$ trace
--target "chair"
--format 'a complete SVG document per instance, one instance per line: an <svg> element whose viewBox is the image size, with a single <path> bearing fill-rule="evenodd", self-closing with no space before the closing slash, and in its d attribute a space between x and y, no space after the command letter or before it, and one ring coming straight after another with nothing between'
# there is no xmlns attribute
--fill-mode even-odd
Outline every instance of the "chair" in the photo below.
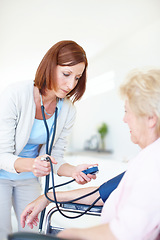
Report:
<svg viewBox="0 0 160 240"><path fill-rule="evenodd" d="M44 233L43 234L39 233L23 232L18 232L10 234L8 236L7 240L62 240L62 239L55 236L59 231L63 230L63 228L60 228L52 226L51 223L52 215L58 211L57 207L53 207L47 214L46 216ZM60 204L60 207L59 207L61 211L70 213L79 214L84 212L89 206L90 205L86 205L74 203L69 203L65 204ZM86 213L85 214L93 216L100 216L101 214L102 206L94 206Z"/></svg>
<svg viewBox="0 0 160 240"><path fill-rule="evenodd" d="M79 214L85 212L85 210L90 206L88 205L81 204L75 203L67 203L63 204L61 203L59 208L62 212L66 212L75 214ZM52 234L52 236L57 234L60 231L64 229L60 227L58 227L52 226L51 219L52 219L52 215L58 211L57 207L53 207L47 214L46 217L44 231L45 234ZM101 214L102 206L94 206L86 213L84 214L88 215L95 216L100 216Z"/></svg>

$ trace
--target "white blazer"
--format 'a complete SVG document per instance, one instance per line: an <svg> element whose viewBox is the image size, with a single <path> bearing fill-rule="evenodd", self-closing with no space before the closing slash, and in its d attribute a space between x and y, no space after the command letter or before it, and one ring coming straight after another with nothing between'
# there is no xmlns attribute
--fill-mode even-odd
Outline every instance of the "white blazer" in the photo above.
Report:
<svg viewBox="0 0 160 240"><path fill-rule="evenodd" d="M35 117L36 107L34 100L33 91L33 81L24 81L12 84L1 94L0 99L0 168L10 172L17 173L14 167L14 163L18 157L18 155L22 150L27 143L30 136L31 131L34 121ZM65 163L64 159L64 152L66 148L67 144L67 138L70 133L75 120L76 110L72 102L68 99L64 99L63 104L61 110L57 119L57 126L54 144L51 155L52 155L58 163L54 166L54 170L56 173L60 166ZM39 155L45 154L45 144L41 147Z"/></svg>

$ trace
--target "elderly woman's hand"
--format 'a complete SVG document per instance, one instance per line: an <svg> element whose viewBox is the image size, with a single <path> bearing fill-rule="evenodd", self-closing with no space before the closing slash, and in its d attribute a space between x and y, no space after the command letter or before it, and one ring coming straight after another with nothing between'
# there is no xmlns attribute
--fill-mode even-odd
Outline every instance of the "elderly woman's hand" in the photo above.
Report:
<svg viewBox="0 0 160 240"><path fill-rule="evenodd" d="M24 210L21 215L21 225L23 229L25 227L25 223L27 223L28 226L32 229L35 224L36 227L39 221L38 216L38 215L49 203L49 202L45 196L43 195L42 195L35 200L29 204L27 206Z"/></svg>

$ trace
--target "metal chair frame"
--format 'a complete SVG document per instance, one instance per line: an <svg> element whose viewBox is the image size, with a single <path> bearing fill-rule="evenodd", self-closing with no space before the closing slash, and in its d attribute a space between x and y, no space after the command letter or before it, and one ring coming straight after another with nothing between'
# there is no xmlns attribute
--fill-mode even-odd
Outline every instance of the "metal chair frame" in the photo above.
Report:
<svg viewBox="0 0 160 240"><path fill-rule="evenodd" d="M47 213L45 223L44 232L45 234L49 234L56 235L59 231L63 230L63 228L55 227L51 225L51 218L54 213L58 212L58 210L56 206L55 206ZM61 211L70 213L74 213L79 214L84 212L89 206L89 205L80 204L76 203L69 203L65 204L60 204L59 207ZM99 216L101 215L102 206L94 206L86 213L85 213L86 215Z"/></svg>

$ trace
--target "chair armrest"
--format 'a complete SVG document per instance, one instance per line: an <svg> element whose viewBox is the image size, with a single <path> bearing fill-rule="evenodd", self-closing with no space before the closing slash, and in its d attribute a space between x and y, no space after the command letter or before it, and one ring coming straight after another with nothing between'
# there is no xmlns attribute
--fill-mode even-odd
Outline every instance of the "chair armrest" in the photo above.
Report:
<svg viewBox="0 0 160 240"><path fill-rule="evenodd" d="M60 206L61 207L65 209L70 209L84 211L89 207L91 206L89 205L74 203L61 203ZM102 209L102 206L94 206L87 212L101 213Z"/></svg>
<svg viewBox="0 0 160 240"><path fill-rule="evenodd" d="M59 206L60 210L64 212L72 213L76 213L79 214L85 212L87 208L91 206L89 205L74 203L66 203L62 204L62 202ZM45 225L44 233L47 234L55 234L60 231L64 229L62 228L53 227L51 224L51 218L54 213L58 212L58 211L57 207L53 207L47 214L46 216ZM101 215L102 206L93 206L90 210L85 213L86 215L99 216Z"/></svg>

